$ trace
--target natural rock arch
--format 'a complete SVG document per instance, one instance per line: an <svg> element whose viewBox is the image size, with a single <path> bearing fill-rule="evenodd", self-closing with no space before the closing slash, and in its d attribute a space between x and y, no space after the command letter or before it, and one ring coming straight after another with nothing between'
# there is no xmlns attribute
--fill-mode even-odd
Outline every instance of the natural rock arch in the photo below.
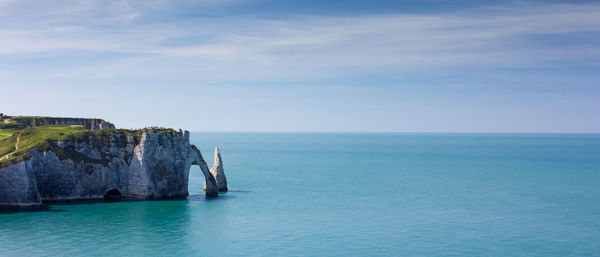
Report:
<svg viewBox="0 0 600 257"><path fill-rule="evenodd" d="M203 158L200 152L195 145L191 145L192 149L192 160L191 165L198 165L200 168L205 178L206 196L218 196L218 188L217 183L215 179L211 174L208 167L206 162Z"/></svg>

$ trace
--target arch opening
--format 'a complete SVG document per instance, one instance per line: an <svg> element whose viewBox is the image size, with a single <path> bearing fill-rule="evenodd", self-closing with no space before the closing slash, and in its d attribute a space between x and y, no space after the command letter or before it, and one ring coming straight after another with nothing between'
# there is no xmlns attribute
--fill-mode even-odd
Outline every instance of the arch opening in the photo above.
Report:
<svg viewBox="0 0 600 257"><path fill-rule="evenodd" d="M199 167L202 172L204 176L205 188L205 196L218 196L218 189L216 181L214 177L210 173L207 165L200 152L195 145L191 145L193 152L193 159L190 165L195 165L199 166Z"/></svg>
<svg viewBox="0 0 600 257"><path fill-rule="evenodd" d="M107 201L117 201L121 200L121 192L117 189L112 189L105 193L104 196L104 200Z"/></svg>

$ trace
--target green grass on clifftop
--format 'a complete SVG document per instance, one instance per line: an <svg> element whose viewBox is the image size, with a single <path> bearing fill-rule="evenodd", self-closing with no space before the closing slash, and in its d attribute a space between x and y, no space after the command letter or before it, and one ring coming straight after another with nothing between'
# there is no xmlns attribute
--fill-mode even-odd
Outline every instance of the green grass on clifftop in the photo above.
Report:
<svg viewBox="0 0 600 257"><path fill-rule="evenodd" d="M15 131L11 130L8 130L0 129L0 140L1 140L8 137L12 135Z"/></svg>
<svg viewBox="0 0 600 257"><path fill-rule="evenodd" d="M30 127L45 126L71 125L78 124L85 126L87 129L91 129L98 128L102 125L102 128L115 128L115 126L111 123L101 119L87 118L54 117L32 116L12 116L2 115L0 118L0 130L18 130Z"/></svg>
<svg viewBox="0 0 600 257"><path fill-rule="evenodd" d="M47 126L22 129L24 130L14 131L10 136L0 140L0 158L5 157L0 162L0 164L8 162L20 161L28 150L48 140L63 140L74 134L88 131L79 126L72 126L65 125L61 126ZM4 156L10 154L8 158ZM19 149L15 149L17 145ZM18 145L16 144L18 139Z"/></svg>
<svg viewBox="0 0 600 257"><path fill-rule="evenodd" d="M5 136L0 138L0 168L13 164L28 158L27 151L35 147L40 151L53 150L61 159L68 158L76 160L80 160L85 157L73 150L58 148L54 142L60 140L64 140L78 142L87 142L93 146L101 146L103 143L111 140L118 145L127 145L127 136L132 136L136 145L140 140L143 131L148 132L178 134L180 133L172 129L162 128L146 128L137 130L117 129L112 129L90 130L78 125L61 125L59 126L43 126L31 127L19 130L9 129L0 130L0 134ZM16 148L18 140L18 149Z"/></svg>

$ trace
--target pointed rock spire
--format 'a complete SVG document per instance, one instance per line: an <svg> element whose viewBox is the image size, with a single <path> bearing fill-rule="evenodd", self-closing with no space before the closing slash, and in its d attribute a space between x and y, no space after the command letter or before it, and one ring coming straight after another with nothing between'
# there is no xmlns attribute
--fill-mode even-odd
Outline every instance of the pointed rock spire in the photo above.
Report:
<svg viewBox="0 0 600 257"><path fill-rule="evenodd" d="M218 147L215 148L214 159L214 163L210 170L210 173L214 178L217 183L219 193L220 192L226 192L228 191L227 180L224 172L221 155Z"/></svg>
<svg viewBox="0 0 600 257"><path fill-rule="evenodd" d="M218 186L218 191L223 192L224 192L228 191L227 182L224 171L223 166L222 160L219 149L218 147L215 147L214 160L214 164L210 170L210 174L214 176Z"/></svg>
<svg viewBox="0 0 600 257"><path fill-rule="evenodd" d="M215 147L214 158L214 166L219 166L219 164L222 168L222 160L219 149L218 147Z"/></svg>

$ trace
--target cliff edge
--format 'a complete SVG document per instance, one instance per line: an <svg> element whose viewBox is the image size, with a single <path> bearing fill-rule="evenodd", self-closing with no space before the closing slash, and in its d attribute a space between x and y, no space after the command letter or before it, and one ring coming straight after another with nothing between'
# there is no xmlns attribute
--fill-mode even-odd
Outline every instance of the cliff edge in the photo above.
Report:
<svg viewBox="0 0 600 257"><path fill-rule="evenodd" d="M216 177L211 174L205 161L199 150L189 142L189 132L185 131L160 128L149 128L138 130L113 129L115 128L93 130L80 127L75 128L70 125L28 127L0 140L0 177L0 208L32 208L40 205L44 201L82 200L89 199L156 199L187 196L189 172L191 165L198 165L205 176L206 196L217 196L219 190Z"/></svg>

